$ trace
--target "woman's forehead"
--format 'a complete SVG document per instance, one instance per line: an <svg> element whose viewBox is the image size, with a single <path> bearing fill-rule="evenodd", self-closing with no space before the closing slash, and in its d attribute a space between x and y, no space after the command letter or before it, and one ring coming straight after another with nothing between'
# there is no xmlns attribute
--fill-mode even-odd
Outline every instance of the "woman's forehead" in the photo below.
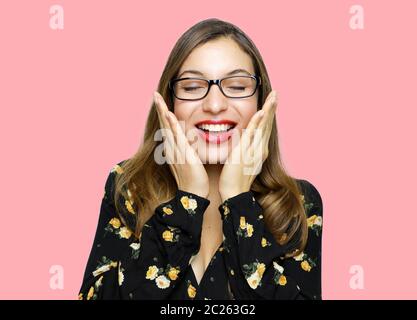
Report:
<svg viewBox="0 0 417 320"><path fill-rule="evenodd" d="M237 75L250 75L254 74L254 68L251 60L246 63L239 61L232 61L229 63L223 60L221 61L210 61L193 61L188 63L186 62L184 63L178 72L178 77L185 76L189 76L206 77L204 78L213 77L223 77Z"/></svg>
<svg viewBox="0 0 417 320"><path fill-rule="evenodd" d="M194 49L185 60L178 73L179 74L183 73L187 70L197 71L192 73L195 75L204 76L225 76L238 69L246 70L246 73L253 74L254 70L251 57L236 44L234 40L224 38L210 41Z"/></svg>
<svg viewBox="0 0 417 320"><path fill-rule="evenodd" d="M222 71L222 70L215 72L217 71L204 72L203 69L189 69L183 70L179 72L178 77L187 76L189 76L210 77L210 75L212 75L224 77L236 75L252 75L251 68L236 67L229 71Z"/></svg>

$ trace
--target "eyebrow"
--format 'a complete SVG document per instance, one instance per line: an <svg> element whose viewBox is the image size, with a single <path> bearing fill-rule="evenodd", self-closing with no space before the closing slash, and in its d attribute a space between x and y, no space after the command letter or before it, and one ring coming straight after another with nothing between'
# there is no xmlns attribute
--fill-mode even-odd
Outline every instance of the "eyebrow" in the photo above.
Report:
<svg viewBox="0 0 417 320"><path fill-rule="evenodd" d="M239 73L244 73L248 75L251 75L251 73L244 69L243 69L239 68L241 69L236 69L227 73L226 76L233 75ZM197 70L186 70L182 72L178 77L179 78L185 73L190 73L201 76L205 76L203 75L205 74Z"/></svg>

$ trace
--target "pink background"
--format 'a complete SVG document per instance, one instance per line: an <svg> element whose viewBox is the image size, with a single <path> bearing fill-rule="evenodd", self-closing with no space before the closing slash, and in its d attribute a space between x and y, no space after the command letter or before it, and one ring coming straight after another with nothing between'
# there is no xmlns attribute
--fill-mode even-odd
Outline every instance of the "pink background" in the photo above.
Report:
<svg viewBox="0 0 417 320"><path fill-rule="evenodd" d="M417 211L414 205L417 157L415 152L417 94L416 1L337 1L333 0L299 1L150 1L146 4L142 1L22 1L0 0L0 125L2 182L0 186L2 229L0 233L1 258L0 299L72 299L77 296L85 266L95 232L105 179L111 166L135 153L141 140L145 121L154 91L170 51L181 34L198 21L212 17L227 20L242 28L255 42L264 58L273 85L280 97L277 113L282 154L288 170L293 176L309 180L321 193L324 205L323 266L323 299L417 299L416 259L415 255ZM350 5L362 4L365 14L365 29L353 30L349 27ZM64 30L52 30L49 26L49 7L55 3L64 7ZM49 285L51 265L61 265L64 269L64 290L52 290ZM361 265L364 271L364 289L355 290L349 286L351 265Z"/></svg>

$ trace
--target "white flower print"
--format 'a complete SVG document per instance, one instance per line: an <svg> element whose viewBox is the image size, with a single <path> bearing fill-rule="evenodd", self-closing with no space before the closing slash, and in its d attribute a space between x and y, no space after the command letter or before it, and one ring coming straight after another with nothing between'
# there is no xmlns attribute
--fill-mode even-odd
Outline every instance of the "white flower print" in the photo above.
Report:
<svg viewBox="0 0 417 320"><path fill-rule="evenodd" d="M168 288L170 285L170 280L164 275L160 275L155 279L156 285L157 283L158 288L163 289Z"/></svg>

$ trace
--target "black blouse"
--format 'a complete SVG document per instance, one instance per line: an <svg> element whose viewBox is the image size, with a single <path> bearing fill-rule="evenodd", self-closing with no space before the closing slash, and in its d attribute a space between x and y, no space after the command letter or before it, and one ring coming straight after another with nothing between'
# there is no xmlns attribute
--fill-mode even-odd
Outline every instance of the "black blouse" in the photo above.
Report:
<svg viewBox="0 0 417 320"><path fill-rule="evenodd" d="M113 199L114 176L123 172L121 167L122 161L111 170L106 182L95 239L90 253L78 298L82 300L105 299L260 299L321 299L321 250L322 228L322 202L320 194L312 184L305 180L297 180L303 190L302 196L308 219L308 239L306 249L294 258L283 258L287 246L278 244L265 226L261 208L251 191L242 193L224 201L218 208L223 222L223 241L212 258L199 284L197 282L190 263L199 250L203 216L210 201L195 194L179 190L173 199L160 205L155 209L155 213L146 223L138 240L132 233L136 219L136 207L131 198L122 200L127 213L121 218L117 215Z"/></svg>

